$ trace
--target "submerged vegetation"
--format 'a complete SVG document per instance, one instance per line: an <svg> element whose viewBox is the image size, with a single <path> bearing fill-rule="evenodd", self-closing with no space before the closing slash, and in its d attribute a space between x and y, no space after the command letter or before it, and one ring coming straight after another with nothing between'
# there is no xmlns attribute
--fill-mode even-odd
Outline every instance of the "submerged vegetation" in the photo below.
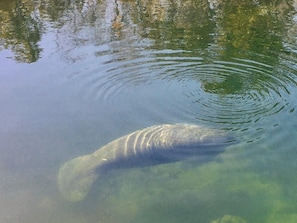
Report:
<svg viewBox="0 0 297 223"><path fill-rule="evenodd" d="M162 222L196 222L199 218L198 222L221 223L225 222L238 223L254 222L271 223L277 223L281 221L288 223L292 223L297 220L297 216L294 210L294 202L297 196L289 197L286 195L289 191L281 186L284 182L269 178L254 171L252 165L245 160L223 154L220 158L208 163L202 165L198 165L194 162L190 164L182 163L163 165L141 169L114 171L113 176L102 181L94 189L96 195L93 202L98 204L100 199L104 199L104 196L108 196L106 206L98 205L97 209L109 216L111 221L118 222L119 218L123 222L150 222L159 220ZM269 148L257 148L262 150L269 152ZM248 148L240 148L243 150L248 150ZM117 213L115 216L111 213Z"/></svg>

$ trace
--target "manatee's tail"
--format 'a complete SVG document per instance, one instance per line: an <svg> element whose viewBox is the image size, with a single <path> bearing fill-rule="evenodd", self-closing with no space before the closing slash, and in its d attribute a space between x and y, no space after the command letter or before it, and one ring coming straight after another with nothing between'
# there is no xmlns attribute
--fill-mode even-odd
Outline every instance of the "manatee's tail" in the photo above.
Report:
<svg viewBox="0 0 297 223"><path fill-rule="evenodd" d="M81 156L67 162L59 169L58 176L58 185L61 193L65 199L71 201L75 202L83 200L88 193L91 187L94 182L98 177L98 173L92 164L91 166L89 160L90 159L89 155L85 156Z"/></svg>

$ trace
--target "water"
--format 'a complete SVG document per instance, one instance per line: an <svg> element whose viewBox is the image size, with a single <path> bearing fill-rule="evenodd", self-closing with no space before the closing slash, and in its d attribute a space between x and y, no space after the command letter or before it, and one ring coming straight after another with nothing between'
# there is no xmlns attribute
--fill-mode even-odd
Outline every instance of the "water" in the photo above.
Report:
<svg viewBox="0 0 297 223"><path fill-rule="evenodd" d="M14 1L0 2L0 143L0 222L75 222L204 222L208 223L231 215L243 219L247 222L296 222L296 149L297 117L296 26L295 1L227 1L160 1L152 3L144 0L134 1ZM57 188L57 173L63 163L73 158L90 153L118 137L151 125L178 122L194 123L228 131L238 139L239 143L232 146L209 162L186 161L149 167L111 171L99 179L83 201L76 203L65 201Z"/></svg>

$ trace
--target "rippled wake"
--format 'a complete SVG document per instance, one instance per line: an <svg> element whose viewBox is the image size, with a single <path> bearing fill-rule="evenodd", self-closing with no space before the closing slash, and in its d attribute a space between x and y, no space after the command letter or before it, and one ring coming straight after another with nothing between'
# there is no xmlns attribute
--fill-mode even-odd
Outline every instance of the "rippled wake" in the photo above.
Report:
<svg viewBox="0 0 297 223"><path fill-rule="evenodd" d="M136 98L135 107L146 109L151 106L155 110L161 104L156 100L161 100L163 109L167 107L174 112L168 113L159 115L179 117L180 120L191 118L204 123L214 125L220 124L223 128L246 130L267 117L283 112L293 113L295 109L294 99L296 83L295 71L287 64L282 63L281 58L273 64L268 59L261 55L253 55L251 59L232 58L227 60L220 59L220 57L200 57L198 53L185 51L144 49L143 47L128 48L119 50L112 50L107 46L99 48L93 62L88 69L77 76L80 80L82 90L87 97L97 100L103 100L114 105L118 104L125 97ZM256 128L261 129L261 123Z"/></svg>

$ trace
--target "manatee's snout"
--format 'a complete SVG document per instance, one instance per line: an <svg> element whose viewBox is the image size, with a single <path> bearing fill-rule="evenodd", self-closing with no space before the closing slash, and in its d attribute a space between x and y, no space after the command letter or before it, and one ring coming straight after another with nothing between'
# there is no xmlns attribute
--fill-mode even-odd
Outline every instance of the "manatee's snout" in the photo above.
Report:
<svg viewBox="0 0 297 223"><path fill-rule="evenodd" d="M210 134L205 134L200 137L201 142L200 143L205 146L226 146L237 143L236 139L233 135L223 131L219 130L213 130L215 131L208 133Z"/></svg>

